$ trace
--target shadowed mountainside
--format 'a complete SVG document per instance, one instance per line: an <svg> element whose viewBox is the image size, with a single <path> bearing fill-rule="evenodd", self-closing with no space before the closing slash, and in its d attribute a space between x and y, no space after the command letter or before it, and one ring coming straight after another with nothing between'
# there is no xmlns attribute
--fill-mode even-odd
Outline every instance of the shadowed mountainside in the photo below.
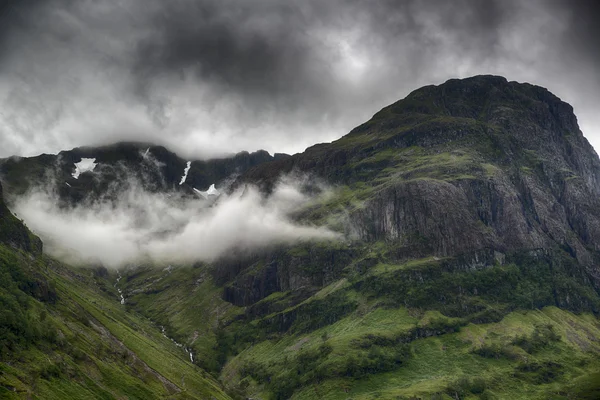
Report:
<svg viewBox="0 0 600 400"><path fill-rule="evenodd" d="M599 339L597 314L600 310L598 263L600 204L598 199L600 160L577 126L571 107L543 88L491 76L480 76L420 89L385 109L338 141L309 148L304 153L251 168L233 183L233 188L252 183L269 192L282 175L307 174L334 187L333 194L310 205L296 215L297 220L309 224L325 224L346 234L349 240L342 243L308 243L256 252L250 255L225 258L214 264L158 271L147 267L126 271L129 306L166 325L173 336L195 348L204 367L218 372L230 391L252 397L308 399L383 398L594 398L597 390Z"/></svg>

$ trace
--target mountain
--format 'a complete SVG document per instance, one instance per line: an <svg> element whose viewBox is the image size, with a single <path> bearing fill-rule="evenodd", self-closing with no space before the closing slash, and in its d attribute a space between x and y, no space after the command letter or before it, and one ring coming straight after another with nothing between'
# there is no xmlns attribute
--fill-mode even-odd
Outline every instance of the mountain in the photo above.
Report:
<svg viewBox="0 0 600 400"><path fill-rule="evenodd" d="M550 250L561 246L586 267L597 285L600 273L596 267L600 240L600 164L596 154L579 129L571 107L543 88L507 81L502 77L479 76L470 79L449 81L442 85L425 87L415 91L405 99L383 109L370 120L336 142L310 148L306 152L268 166L259 166L248 172L245 178L263 184L271 179L274 171L311 171L331 181L360 187L366 203L352 212L350 226L363 241L387 240L411 244L411 237L429 241L430 247L426 251L441 257L475 253L488 249L503 253L526 249Z"/></svg>
<svg viewBox="0 0 600 400"><path fill-rule="evenodd" d="M478 76L419 89L381 111L338 141L314 146L295 156L241 153L233 158L190 163L157 146L124 143L102 148L77 149L54 156L2 160L0 172L14 205L28 188L42 182L57 189L62 206L85 205L139 183L146 191L191 196L213 184L223 194L255 184L267 197L284 177L296 177L307 194L326 191L290 216L302 226L328 226L344 239L335 241L303 241L292 245L280 244L240 252L232 251L212 262L154 265L142 262L115 270L63 265L35 251L29 258L43 261L37 271L55 282L57 306L45 305L65 336L65 343L75 343L88 358L71 360L58 349L31 342L36 354L52 354L52 366L64 358L76 371L96 365L95 382L78 382L93 394L107 388L105 397L145 398L147 392L167 396L170 385L136 386L145 379L135 362L95 356L88 346L103 331L117 340L104 339L106 354L117 349L139 359L172 385L173 392L183 397L188 387L175 379L184 367L186 379L196 379L196 393L237 398L286 399L401 399L405 398L592 399L600 394L600 160L580 130L571 107L543 88L494 76ZM21 385L38 395L60 392L71 369L65 367L64 372ZM9 252L26 254L29 234L1 234ZM113 365L122 372L120 381L98 365ZM181 363L171 370L160 360L168 355ZM8 374L32 370L25 361ZM80 330L94 339L77 339ZM129 378L136 389L124 392ZM73 318L81 305L85 317ZM11 349L5 359L16 359Z"/></svg>
<svg viewBox="0 0 600 400"><path fill-rule="evenodd" d="M82 147L60 152L56 155L43 154L36 157L11 157L0 161L0 174L11 197L24 194L31 187L40 186L57 191L62 201L71 205L94 200L117 193L133 181L149 191L186 191L193 194L193 188L203 191L207 190L211 184L220 183L226 179L230 179L261 163L285 158L289 155L277 153L273 156L263 150L252 153L241 152L230 157L208 160L195 160L187 161L163 147L145 143L122 142L112 145L100 147ZM82 161L85 168L79 168Z"/></svg>

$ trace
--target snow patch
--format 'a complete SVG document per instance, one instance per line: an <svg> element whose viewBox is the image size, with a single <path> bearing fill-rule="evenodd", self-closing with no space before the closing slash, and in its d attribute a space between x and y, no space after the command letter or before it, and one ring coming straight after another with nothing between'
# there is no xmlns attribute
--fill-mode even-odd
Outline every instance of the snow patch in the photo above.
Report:
<svg viewBox="0 0 600 400"><path fill-rule="evenodd" d="M195 188L194 187L194 191L198 193L206 199L208 199L209 196L216 196L220 195L220 192L215 188L215 184L212 184L207 191L201 191Z"/></svg>
<svg viewBox="0 0 600 400"><path fill-rule="evenodd" d="M67 182L65 182L66 186L71 187L71 185Z"/></svg>
<svg viewBox="0 0 600 400"><path fill-rule="evenodd" d="M94 158L82 158L80 162L74 164L75 166L75 172L72 173L72 176L76 179L78 179L79 175L84 172L93 171L96 165L96 159Z"/></svg>
<svg viewBox="0 0 600 400"><path fill-rule="evenodd" d="M186 181L188 174L189 171L191 167L191 161L188 161L186 166L184 170L184 175L183 175L179 184L180 185L181 185Z"/></svg>
<svg viewBox="0 0 600 400"><path fill-rule="evenodd" d="M215 184L212 184L209 188L207 192L208 195L218 195L221 193L215 188Z"/></svg>

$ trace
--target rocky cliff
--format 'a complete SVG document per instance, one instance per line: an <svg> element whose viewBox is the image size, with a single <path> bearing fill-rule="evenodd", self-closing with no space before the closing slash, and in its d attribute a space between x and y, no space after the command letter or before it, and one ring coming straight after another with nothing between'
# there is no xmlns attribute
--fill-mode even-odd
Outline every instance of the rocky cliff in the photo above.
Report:
<svg viewBox="0 0 600 400"><path fill-rule="evenodd" d="M347 209L349 217L344 226L345 232L366 242L385 241L406 250L398 252L406 259L427 254L443 257L471 254L473 259L481 252L490 250L503 254L519 251L548 251L560 247L577 259L599 288L600 282L598 260L600 241L600 160L578 127L572 107L542 87L514 82L495 76L479 76L461 80L451 80L441 85L421 88L377 113L372 119L333 143L314 146L302 154L248 171L242 178L268 188L279 174L299 171L313 173L334 183L349 186L356 201Z"/></svg>
<svg viewBox="0 0 600 400"><path fill-rule="evenodd" d="M582 269L576 276L600 289L600 160L578 127L572 108L544 88L495 76L477 76L421 88L375 114L371 119L335 142L313 146L303 153L292 156L242 152L234 157L204 161L186 161L162 147L139 143L123 143L97 148L81 148L32 158L2 160L0 170L11 193L23 193L33 184L52 182L65 204L82 202L87 198L101 198L112 191L119 191L133 178L150 191L176 191L193 194L193 189L206 190L211 183L224 184L235 179L232 188L252 182L268 192L281 176L292 173L306 174L331 186L334 192L328 199L299 213L296 218L305 223L328 224L346 235L353 261L348 261L339 248L302 250L303 255L269 250L248 259L220 262L215 278L227 286L224 296L238 304L252 304L276 291L309 288L313 291L341 276L343 270L376 245L387 248L385 260L396 263L424 257L461 259L465 268L478 268L512 262L518 254L530 254L541 259L556 260L556 251L574 259ZM94 159L94 168L73 176L83 159ZM299 266L322 265L328 272ZM377 263L377 256L356 267L362 271L364 263Z"/></svg>

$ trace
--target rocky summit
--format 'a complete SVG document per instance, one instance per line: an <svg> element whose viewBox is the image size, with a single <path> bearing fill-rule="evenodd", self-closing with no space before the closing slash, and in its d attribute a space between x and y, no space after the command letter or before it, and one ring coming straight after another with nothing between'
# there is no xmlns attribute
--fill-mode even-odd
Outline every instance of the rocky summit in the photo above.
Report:
<svg viewBox="0 0 600 400"><path fill-rule="evenodd" d="M337 141L316 145L294 156L259 152L206 161L184 160L161 146L128 142L99 148L78 148L55 155L0 160L0 172L9 208L18 205L24 194L41 187L55 194L62 210L90 207L136 184L145 191L201 200L252 186L258 187L268 201L281 181L295 176L305 194L326 193L294 210L289 218L302 227L324 227L336 233L335 240L303 240L232 250L208 263L140 262L109 270L102 265L67 265L42 253L41 243L2 202L0 209L1 302L7 305L0 321L0 393L8 398L84 398L427 399L593 399L600 395L600 159L579 128L572 107L544 88L495 76L477 76L418 89L381 111ZM219 197L209 206L219 210Z"/></svg>

